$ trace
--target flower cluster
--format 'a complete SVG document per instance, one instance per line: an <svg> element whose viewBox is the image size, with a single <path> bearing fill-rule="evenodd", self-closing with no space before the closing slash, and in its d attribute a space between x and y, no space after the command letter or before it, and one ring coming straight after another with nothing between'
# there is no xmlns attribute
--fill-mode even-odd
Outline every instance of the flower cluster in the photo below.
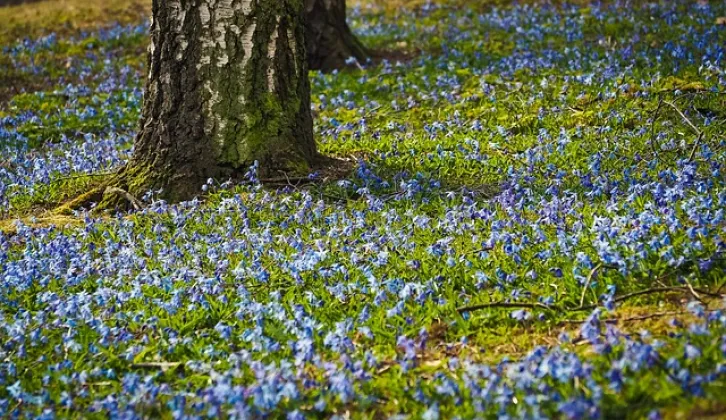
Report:
<svg viewBox="0 0 726 420"><path fill-rule="evenodd" d="M324 153L358 157L357 169L347 179L302 189L271 190L259 185L256 165L248 170L246 186L213 179L200 188L200 199L172 205L149 195L146 209L130 214L98 219L80 211L81 226L46 226L25 218L0 235L0 416L57 418L98 412L117 418L170 416L178 418L343 417L351 411L427 418L617 418L632 415L653 418L722 398L726 369L726 315L723 296L726 127L726 33L713 24L726 7L680 1L665 4L537 7L523 5L480 13L428 4L395 19L374 8L353 8L351 18L355 31L372 46L398 41L428 51L406 62L360 63L364 68L312 76L317 140ZM116 27L65 41L52 36L6 48L18 73L47 78L53 89L17 94L0 120L0 201L10 214L18 214L40 196L68 187L69 179L116 168L128 158L141 102L142 66L134 52L147 41L142 27ZM54 80L56 66L67 63L72 71Z"/></svg>

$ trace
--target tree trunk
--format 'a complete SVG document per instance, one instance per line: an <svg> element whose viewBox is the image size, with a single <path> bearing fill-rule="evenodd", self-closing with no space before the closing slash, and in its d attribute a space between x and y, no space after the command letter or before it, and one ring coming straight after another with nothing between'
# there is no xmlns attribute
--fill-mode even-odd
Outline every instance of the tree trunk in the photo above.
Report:
<svg viewBox="0 0 726 420"><path fill-rule="evenodd" d="M306 42L308 54L308 61L310 69L328 71L345 66L346 60L352 56L363 64L369 57L369 53L353 34L346 22L346 5L345 0L305 0L306 26Z"/></svg>
<svg viewBox="0 0 726 420"><path fill-rule="evenodd" d="M316 156L310 108L310 89L305 49L304 9L301 0L153 0L149 70L140 127L132 157L120 176L121 186L133 195L144 194L147 190L163 188L165 198L176 201L194 197L207 178L225 178L245 169L256 160L265 171L281 170L301 172L309 168Z"/></svg>

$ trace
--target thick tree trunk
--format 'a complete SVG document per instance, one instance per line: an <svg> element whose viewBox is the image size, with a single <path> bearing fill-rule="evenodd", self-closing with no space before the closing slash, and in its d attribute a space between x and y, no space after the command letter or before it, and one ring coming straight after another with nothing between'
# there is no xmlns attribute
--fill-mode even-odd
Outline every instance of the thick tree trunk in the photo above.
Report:
<svg viewBox="0 0 726 420"><path fill-rule="evenodd" d="M310 89L305 49L303 3L299 0L153 0L149 69L140 128L131 160L120 176L122 187L135 195L153 189L164 188L164 196L174 201L193 197L207 178L227 177L257 161L266 170L306 170L316 157L310 108Z"/></svg>
<svg viewBox="0 0 726 420"><path fill-rule="evenodd" d="M328 71L345 66L346 60L351 57L356 58L360 63L364 63L369 57L369 53L353 34L346 22L346 5L345 0L305 0L306 26L306 41L308 56L308 61L310 69Z"/></svg>

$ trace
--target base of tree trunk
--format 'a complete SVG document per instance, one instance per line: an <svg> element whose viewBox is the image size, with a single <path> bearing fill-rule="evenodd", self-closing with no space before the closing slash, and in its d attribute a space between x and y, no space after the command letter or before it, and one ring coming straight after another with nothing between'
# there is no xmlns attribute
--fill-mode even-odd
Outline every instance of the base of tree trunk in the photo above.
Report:
<svg viewBox="0 0 726 420"><path fill-rule="evenodd" d="M139 210L146 205L141 200L148 191L156 191L164 185L169 185L170 180L158 176L149 171L127 165L117 175L59 206L52 213L67 216L80 209L91 209L94 214L101 214L110 211L126 211ZM305 166L305 170L297 172L289 169L268 170L258 174L262 186L273 188L291 187L296 188L311 184L319 184L344 179L351 174L355 166L355 161L335 158L318 154L311 166ZM205 181L192 183L183 178L176 178L176 191L186 191L184 199L202 197L204 193L201 188ZM219 183L230 180L234 183L247 183L243 172L235 171L228 171L228 176L214 179ZM168 199L172 202L182 201L182 199L161 194L163 198ZM308 178L313 171L318 175L314 178ZM196 188L189 187L196 184Z"/></svg>
<svg viewBox="0 0 726 420"><path fill-rule="evenodd" d="M306 44L309 68L313 70L331 71L345 67L348 59L353 57L360 63L365 63L371 55L367 48L355 37L346 21L346 5L345 0L305 0L306 24Z"/></svg>

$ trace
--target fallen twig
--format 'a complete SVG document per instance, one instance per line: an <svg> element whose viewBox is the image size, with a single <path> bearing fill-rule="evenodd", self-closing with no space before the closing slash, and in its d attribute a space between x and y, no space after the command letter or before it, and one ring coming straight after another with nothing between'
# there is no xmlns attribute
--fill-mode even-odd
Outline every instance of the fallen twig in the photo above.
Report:
<svg viewBox="0 0 726 420"><path fill-rule="evenodd" d="M715 293L718 295L720 295L720 293L726 284L726 278L719 286L716 291Z"/></svg>
<svg viewBox="0 0 726 420"><path fill-rule="evenodd" d="M702 131L698 136L692 148L688 158L688 162L693 161L694 158L703 136L703 135Z"/></svg>
<svg viewBox="0 0 726 420"><path fill-rule="evenodd" d="M705 303L702 299L698 292L694 289L689 280L685 277L683 277L683 279L687 286L687 288L691 295L697 300L702 303Z"/></svg>
<svg viewBox="0 0 726 420"><path fill-rule="evenodd" d="M465 255L477 254L483 252L488 252L493 250L493 247L484 247L466 253Z"/></svg>
<svg viewBox="0 0 726 420"><path fill-rule="evenodd" d="M492 302L488 303L480 304L470 306L466 306L457 308L458 313L462 313L469 312L481 309L494 308L516 308L539 309L543 309L551 311L555 311L559 309L558 308L540 303L528 303L506 302Z"/></svg>
<svg viewBox="0 0 726 420"><path fill-rule="evenodd" d="M663 102L662 97L659 97L658 105L654 114L653 119L651 122L650 139L651 147L654 154L654 158L658 160L658 150L656 147L655 139L656 140L655 128Z"/></svg>
<svg viewBox="0 0 726 420"><path fill-rule="evenodd" d="M675 110L688 125L692 128L695 133L699 135L702 134L701 130L693 124L691 120L673 103L669 101L663 101L664 103L668 105Z"/></svg>
<svg viewBox="0 0 726 420"><path fill-rule="evenodd" d="M617 303L622 302L635 297L652 294L672 292L692 292L687 287L679 286L669 286L665 287L656 287L630 293L620 296L614 298L613 301ZM598 305L589 305L576 308L568 309L570 311L578 311L594 309L598 307ZM713 293L706 291L693 289L703 294L715 297L720 297L720 295L714 295Z"/></svg>
<svg viewBox="0 0 726 420"><path fill-rule="evenodd" d="M679 97L693 96L701 94L722 95L726 95L726 91L714 91L706 89L695 89L690 91L682 93ZM659 94L671 93L671 94L675 93L677 89L664 89L653 92Z"/></svg>
<svg viewBox="0 0 726 420"><path fill-rule="evenodd" d="M285 176L283 177L260 179L260 184L273 184L291 186L295 187L302 184L306 184L313 183L320 180L317 178L312 178L308 176L300 177L291 177Z"/></svg>
<svg viewBox="0 0 726 420"><path fill-rule="evenodd" d="M597 272L602 266L602 263L598 263L590 272L583 287L579 304L580 307L583 307L586 294L587 291L594 276Z"/></svg>
<svg viewBox="0 0 726 420"><path fill-rule="evenodd" d="M562 308L554 305L548 305L540 303L512 302L492 302L487 303L461 307L457 308L457 312L462 313L483 309L498 308L517 308L540 309L551 311L576 312L595 309L600 306L597 304L588 305L584 306L582 305L575 307L566 307ZM625 301L635 297L652 294L672 292L682 292L695 293L715 297L724 297L722 295L711 292L698 289L689 290L689 287L677 286L670 286L666 287L656 287L638 291L615 297L613 301L617 303Z"/></svg>
<svg viewBox="0 0 726 420"><path fill-rule="evenodd" d="M697 288L693 288L694 291L699 293L700 295L704 295L715 298L719 298L726 297L724 294L720 293L720 291L715 292L711 292L708 290L701 289Z"/></svg>
<svg viewBox="0 0 726 420"><path fill-rule="evenodd" d="M663 317L674 315L683 315L689 313L685 311L668 311L666 312L660 312L646 315L636 316L624 318L612 318L600 319L600 322L608 323L613 324L621 322L634 322ZM570 319L566 319L559 322L559 324L581 324L587 322L587 319L575 320Z"/></svg>

